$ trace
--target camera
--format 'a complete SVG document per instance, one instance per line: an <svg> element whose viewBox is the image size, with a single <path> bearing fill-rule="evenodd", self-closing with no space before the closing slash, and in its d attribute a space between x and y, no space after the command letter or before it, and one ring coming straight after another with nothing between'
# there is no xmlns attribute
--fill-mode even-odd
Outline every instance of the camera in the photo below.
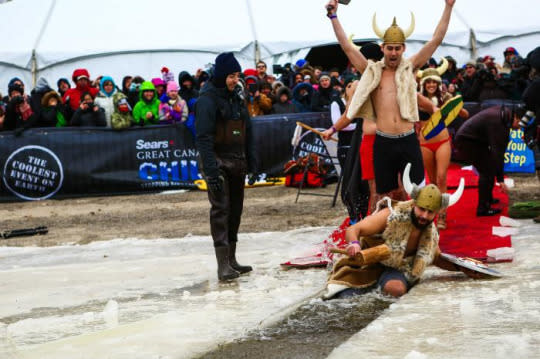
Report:
<svg viewBox="0 0 540 359"><path fill-rule="evenodd" d="M278 64L274 64L272 67L272 70L274 74L281 74L285 73L286 69L282 66Z"/></svg>
<svg viewBox="0 0 540 359"><path fill-rule="evenodd" d="M291 65L292 64L288 63L283 66L278 64L274 64L272 67L272 70L274 74L288 74L291 70Z"/></svg>
<svg viewBox="0 0 540 359"><path fill-rule="evenodd" d="M530 111L527 111L520 120L519 123L521 128L522 127L524 130L530 124L532 120L534 120L535 115L534 112Z"/></svg>
<svg viewBox="0 0 540 359"><path fill-rule="evenodd" d="M481 81L485 82L489 81L493 81L495 78L493 74L489 70L485 69L482 69L478 71L478 77Z"/></svg>
<svg viewBox="0 0 540 359"><path fill-rule="evenodd" d="M527 146L528 147L532 150L534 150L534 149L537 144L537 123L536 118L528 127L523 129L524 133L523 136L523 140Z"/></svg>
<svg viewBox="0 0 540 359"><path fill-rule="evenodd" d="M19 105L23 103L24 103L24 98L21 96L14 96L11 101L15 105Z"/></svg>

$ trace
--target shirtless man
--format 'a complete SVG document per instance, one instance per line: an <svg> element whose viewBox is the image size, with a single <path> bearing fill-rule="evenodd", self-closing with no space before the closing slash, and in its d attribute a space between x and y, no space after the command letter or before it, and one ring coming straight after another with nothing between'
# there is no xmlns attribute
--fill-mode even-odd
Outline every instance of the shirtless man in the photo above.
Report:
<svg viewBox="0 0 540 359"><path fill-rule="evenodd" d="M384 32L377 27L375 15L373 21L374 32L383 40L381 47L384 54L383 60L376 62L368 61L348 39L337 17L338 1L332 0L327 4L328 15L339 43L352 64L363 74L346 115L350 119L359 117L376 122L377 129L374 144L374 169L377 193L381 195L392 194L396 197L396 192L399 188L398 175L408 162L412 163L412 180L420 184L424 177L424 172L420 148L413 125L418 121L418 105L414 72L428 61L445 36L455 0L445 0L445 6L442 16L431 40L426 43L419 52L406 60L402 56L406 48L405 39L414 31L414 18L409 28L405 32L394 23Z"/></svg>

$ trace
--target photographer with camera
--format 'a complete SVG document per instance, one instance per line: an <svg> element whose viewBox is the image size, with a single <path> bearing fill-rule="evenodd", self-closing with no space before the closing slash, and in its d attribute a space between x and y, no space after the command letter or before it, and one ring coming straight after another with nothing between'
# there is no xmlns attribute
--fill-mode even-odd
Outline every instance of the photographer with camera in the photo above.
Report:
<svg viewBox="0 0 540 359"><path fill-rule="evenodd" d="M84 92L81 97L81 101L79 107L75 112L71 120L71 126L90 127L105 127L107 124L104 110L100 107L94 103L94 100L92 96L89 92Z"/></svg>
<svg viewBox="0 0 540 359"><path fill-rule="evenodd" d="M272 108L272 100L260 91L260 85L257 77L253 75L253 69L248 69L244 71L246 88L246 94L247 106L249 114L252 117L264 115L270 113Z"/></svg>
<svg viewBox="0 0 540 359"><path fill-rule="evenodd" d="M3 122L3 130L11 131L15 131L15 135L17 136L21 135L24 130L34 126L38 118L30 106L30 100L29 96L24 95L24 88L18 84L13 84L8 87L9 102L7 104L5 112L5 118Z"/></svg>
<svg viewBox="0 0 540 359"><path fill-rule="evenodd" d="M291 63L287 63L282 66L277 64L274 64L272 70L275 75L281 75L278 79L278 80L290 89L294 87L295 83L295 73L291 70L292 66Z"/></svg>
<svg viewBox="0 0 540 359"><path fill-rule="evenodd" d="M501 83L496 78L492 71L483 68L477 71L477 76L481 86L480 91L478 97L478 101L481 102L492 99L509 99L509 94L501 87Z"/></svg>

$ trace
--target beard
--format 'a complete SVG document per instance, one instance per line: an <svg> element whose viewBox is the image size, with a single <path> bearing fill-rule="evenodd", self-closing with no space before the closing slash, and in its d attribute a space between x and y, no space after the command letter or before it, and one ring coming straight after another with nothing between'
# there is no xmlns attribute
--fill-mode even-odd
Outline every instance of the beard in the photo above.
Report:
<svg viewBox="0 0 540 359"><path fill-rule="evenodd" d="M420 223L418 217L415 215L414 208L411 209L411 215L410 213L412 223L416 228L421 230L425 229L429 226L430 226L433 221L434 220L428 221L425 223Z"/></svg>

